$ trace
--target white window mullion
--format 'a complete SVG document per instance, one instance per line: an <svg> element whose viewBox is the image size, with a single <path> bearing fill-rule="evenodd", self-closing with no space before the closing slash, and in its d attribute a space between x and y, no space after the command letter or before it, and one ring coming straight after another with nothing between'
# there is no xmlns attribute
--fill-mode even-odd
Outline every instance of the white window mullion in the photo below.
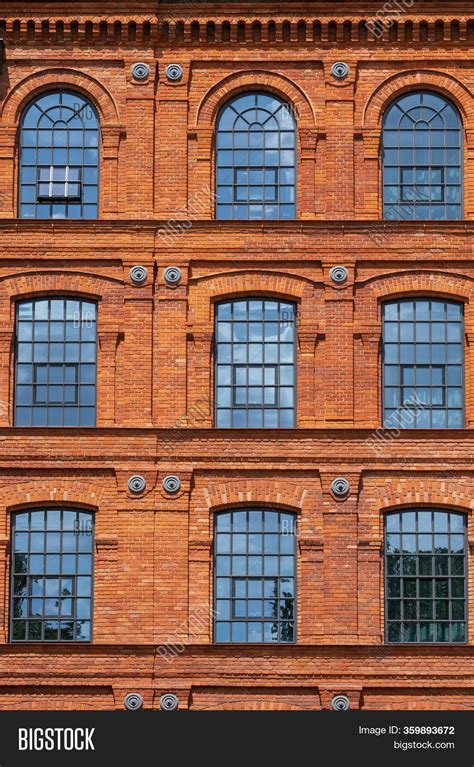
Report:
<svg viewBox="0 0 474 767"><path fill-rule="evenodd" d="M50 166L49 188L49 197L52 198L53 194L53 184L54 170L54 166Z"/></svg>

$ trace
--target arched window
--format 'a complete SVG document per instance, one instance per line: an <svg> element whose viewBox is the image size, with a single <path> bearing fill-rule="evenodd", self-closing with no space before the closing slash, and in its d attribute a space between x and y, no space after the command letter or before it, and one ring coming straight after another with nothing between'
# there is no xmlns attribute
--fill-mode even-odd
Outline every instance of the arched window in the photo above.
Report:
<svg viewBox="0 0 474 767"><path fill-rule="evenodd" d="M90 641L92 620L92 595L94 520L92 513L69 509L49 508L45 510L20 511L12 515L10 641Z"/></svg>
<svg viewBox="0 0 474 767"><path fill-rule="evenodd" d="M95 426L96 408L97 342L96 322L97 308L94 302L73 298L56 297L34 299L18 302L16 308L15 411L15 426Z"/></svg>
<svg viewBox="0 0 474 767"><path fill-rule="evenodd" d="M218 117L216 135L216 171L217 219L294 219L296 214L296 127L292 107L277 97L267 93L246 93L231 99L222 109Z"/></svg>
<svg viewBox="0 0 474 767"><path fill-rule="evenodd" d="M92 104L77 93L58 91L41 95L26 107L21 121L19 163L19 213L21 218L97 218L98 212L99 138L99 122L97 113Z"/></svg>
<svg viewBox="0 0 474 767"><path fill-rule="evenodd" d="M267 509L241 509L217 513L215 520L214 598L215 642L226 642L259 643L266 642L294 642L296 637L296 519L295 514Z"/></svg>
<svg viewBox="0 0 474 767"><path fill-rule="evenodd" d="M295 328L295 306L291 303L273 299L251 298L221 302L216 307L215 393L216 411L215 422L218 427L243 427L266 428L293 427L295 423L295 375L296 359Z"/></svg>
<svg viewBox="0 0 474 767"><path fill-rule="evenodd" d="M458 428L464 426L464 355L463 332L463 307L461 303L437 299L422 298L416 299L409 298L386 302L383 306L383 394L384 426L388 428Z"/></svg>
<svg viewBox="0 0 474 767"><path fill-rule="evenodd" d="M390 219L446 220L462 218L462 121L459 113L453 104L439 94L427 92L411 92L403 95L389 106L383 119L383 218Z"/></svg>
<svg viewBox="0 0 474 767"><path fill-rule="evenodd" d="M388 513L385 518L385 537L386 641L391 642L466 642L466 605L466 519L465 514L436 509L411 509Z"/></svg>

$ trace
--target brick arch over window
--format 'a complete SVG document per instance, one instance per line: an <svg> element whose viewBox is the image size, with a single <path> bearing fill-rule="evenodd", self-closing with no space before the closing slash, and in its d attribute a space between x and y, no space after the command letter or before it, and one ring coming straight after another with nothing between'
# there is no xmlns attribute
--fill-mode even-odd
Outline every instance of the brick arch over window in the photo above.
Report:
<svg viewBox="0 0 474 767"><path fill-rule="evenodd" d="M5 100L2 112L2 121L6 124L17 124L21 118L21 114L28 103L43 93L49 91L70 89L77 91L90 100L97 108L100 116L101 126L119 123L119 115L115 101L107 89L96 79L87 74L71 69L60 68L60 70L56 69L43 70L32 74L23 80L14 87Z"/></svg>
<svg viewBox="0 0 474 767"><path fill-rule="evenodd" d="M316 122L313 108L309 100L302 90L287 78L279 74L262 70L254 70L250 72L241 72L232 74L212 87L202 100L197 110L196 123L198 127L204 127L213 128L220 108L231 98L245 91L268 91L288 101L294 110L298 128L316 128Z"/></svg>
<svg viewBox="0 0 474 767"><path fill-rule="evenodd" d="M414 476L396 477L365 477L360 498L359 525L359 534L365 543L371 543L375 550L383 544L383 534L384 514L388 512L419 507L439 508L470 514L474 509L474 477L466 474L453 477L442 476L438 477L420 473ZM374 562L377 573L380 564L378 560Z"/></svg>
<svg viewBox="0 0 474 767"><path fill-rule="evenodd" d="M383 116L388 106L398 97L409 91L428 91L437 92L452 102L459 109L464 129L464 216L470 219L474 214L474 195L472 191L474 180L473 162L474 158L474 144L471 135L474 124L474 102L471 91L458 79L444 72L420 69L397 73L388 78L378 86L368 99L360 116L364 146L364 167L361 171L366 194L362 213L370 218L379 218L381 209L381 185L380 150Z"/></svg>
<svg viewBox="0 0 474 767"><path fill-rule="evenodd" d="M307 279L298 277L282 272L274 272L263 270L252 270L244 273L240 272L232 272L210 275L195 280L190 299L190 304L195 306L195 322L199 324L210 323L212 311L212 303L234 297L248 295L269 295L299 302L308 290L312 291L314 283Z"/></svg>
<svg viewBox="0 0 474 767"><path fill-rule="evenodd" d="M0 178L7 179L4 189L4 201L0 217L11 217L15 215L17 190L17 151L18 129L24 108L37 97L44 93L58 89L76 91L91 101L98 110L101 136L100 208L101 214L117 213L118 207L118 159L120 138L123 132L116 103L110 93L99 81L87 74L71 69L62 69L43 70L32 74L16 85L8 95L3 106L1 127L2 137L2 156L0 160ZM107 189L107 195L103 194L102 189Z"/></svg>
<svg viewBox="0 0 474 767"><path fill-rule="evenodd" d="M0 292L11 298L18 298L35 294L41 295L53 292L57 293L62 291L68 294L81 295L97 299L101 299L112 291L117 293L116 299L121 293L122 280L108 277L98 277L87 272L75 271L71 272L48 270L35 272L22 272L0 278ZM116 316L119 316L120 309L118 307Z"/></svg>
<svg viewBox="0 0 474 767"><path fill-rule="evenodd" d="M231 273L217 273L190 280L189 301L190 342L188 384L190 388L188 397L189 409L196 403L203 415L200 425L204 427L212 427L212 368L211 363L214 332L213 307L217 302L248 296L255 296L285 300L296 304L298 317L297 330L298 353L301 357L298 368L298 386L313 387L315 379L314 356L317 336L323 327L323 302L316 300L316 292L322 294L323 286L312 279L282 272L258 269ZM298 422L313 418L313 402L304 405L306 399L297 397Z"/></svg>
<svg viewBox="0 0 474 767"><path fill-rule="evenodd" d="M370 316L372 321L380 325L379 304L384 301L399 297L421 297L425 295L463 302L469 302L474 296L474 280L469 276L455 273L437 272L426 269L419 269L415 271L409 270L374 276L356 283L356 289L360 292L371 291L362 299L365 307L366 316ZM468 323L468 317L466 317L466 326Z"/></svg>
<svg viewBox="0 0 474 767"><path fill-rule="evenodd" d="M263 506L299 513L303 510L308 493L308 489L302 486L299 478L292 482L290 478L272 479L268 478L262 479L238 479L227 481L221 483L215 482L203 488L203 496L208 510L213 513L240 507Z"/></svg>
<svg viewBox="0 0 474 767"><path fill-rule="evenodd" d="M315 172L317 135L316 120L312 105L303 90L290 80L280 74L263 70L250 72L236 72L213 86L204 97L198 107L195 119L195 136L198 142L197 153L198 163L194 189L190 193L191 197L204 188L215 189L214 179L213 152L216 118L221 107L234 96L249 91L269 92L287 101L294 110L298 140L297 153L297 208L299 218L311 218L315 211ZM208 219L214 216L212 193L209 197L209 208L203 213Z"/></svg>
<svg viewBox="0 0 474 767"><path fill-rule="evenodd" d="M202 711L211 710L234 710L275 711L280 710L285 711L320 710L319 697L305 691L293 691L293 694L274 688L270 691L256 692L250 688L246 695L232 692L228 693L217 691L209 693L205 690L193 692L193 701L189 709Z"/></svg>
<svg viewBox="0 0 474 767"><path fill-rule="evenodd" d="M105 486L93 481L82 481L75 478L59 477L43 478L36 480L28 478L23 481L21 476L12 476L4 480L0 479L0 503L10 512L53 504L83 508L92 512L96 512L100 506L106 491Z"/></svg>
<svg viewBox="0 0 474 767"><path fill-rule="evenodd" d="M381 127L384 114L387 107L399 96L408 91L437 91L453 103L459 110L464 121L469 120L474 120L474 105L471 91L458 79L447 73L420 69L422 70L412 70L396 74L386 80L372 93L365 106L362 118L363 125L369 128Z"/></svg>
<svg viewBox="0 0 474 767"><path fill-rule="evenodd" d="M370 493L372 509L371 513L381 513L420 506L437 507L450 510L464 512L471 512L474 508L474 478L466 476L462 477L438 478L425 476L421 477L394 478L387 479L376 487L371 487Z"/></svg>
<svg viewBox="0 0 474 767"><path fill-rule="evenodd" d="M118 341L122 333L123 313L123 299L122 280L115 278L96 276L86 272L70 272L47 270L23 272L7 276L0 280L0 309L3 308L3 316L11 318L9 322L0 332L0 365L5 370L10 370L10 376L3 376L0 380L0 402L12 404L13 397L14 365L15 308L16 301L28 298L62 294L92 299L99 303L98 320L97 426L108 426L114 423L117 353ZM11 407L0 407L0 426L10 426L12 422Z"/></svg>
<svg viewBox="0 0 474 767"><path fill-rule="evenodd" d="M406 297L421 298L425 296L464 303L464 326L465 336L468 342L465 347L465 376L467 382L473 374L474 360L471 350L474 339L474 281L468 275L451 272L441 272L430 269L416 269L371 276L356 283L357 298L355 320L355 333L362 341L355 349L355 364L357 409L365 419L367 413L371 413L373 418L372 424L377 427L381 421L381 349L380 344L382 332L381 304L388 300ZM465 406L466 426L470 425L474 417L474 396L466 385L465 396ZM368 380L372 382L371 387L362 386L362 382Z"/></svg>

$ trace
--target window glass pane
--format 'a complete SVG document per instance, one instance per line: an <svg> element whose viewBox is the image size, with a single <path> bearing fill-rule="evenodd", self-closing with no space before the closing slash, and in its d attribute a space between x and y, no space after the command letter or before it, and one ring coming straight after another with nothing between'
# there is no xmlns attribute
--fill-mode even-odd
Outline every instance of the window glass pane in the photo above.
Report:
<svg viewBox="0 0 474 767"><path fill-rule="evenodd" d="M466 522L464 514L435 509L418 509L386 514L385 519L385 556L386 628L387 642L465 642L466 596L465 572ZM436 630L431 629L433 620L438 621ZM400 536L399 531L410 531ZM400 631L400 620L404 629ZM450 553L457 554L450 558Z"/></svg>
<svg viewBox="0 0 474 767"><path fill-rule="evenodd" d="M295 371L296 355L295 332L295 305L282 301L257 299L245 300L240 299L216 305L216 354L215 395L216 425L222 427L277 428L290 428L294 426L295 412Z"/></svg>
<svg viewBox="0 0 474 767"><path fill-rule="evenodd" d="M437 299L403 299L385 303L382 312L383 328L384 424L386 428L458 428L463 425L464 415L463 370L464 349L463 342L463 304Z"/></svg>
<svg viewBox="0 0 474 767"><path fill-rule="evenodd" d="M461 184L462 172L462 122L458 112L445 97L424 92L404 94L387 108L384 118L382 158L383 162L383 212L385 218L403 220L440 219L459 219L463 217Z"/></svg>
<svg viewBox="0 0 474 767"><path fill-rule="evenodd" d="M15 425L39 426L89 426L95 424L96 378L96 305L88 301L54 298L28 301L25 308L23 302L17 303L16 324L16 336Z"/></svg>
<svg viewBox="0 0 474 767"><path fill-rule="evenodd" d="M99 121L95 108L79 94L57 91L38 98L27 106L23 114L20 132L19 205L20 215L29 218L93 218L98 216L98 171Z"/></svg>
<svg viewBox="0 0 474 767"><path fill-rule="evenodd" d="M73 510L52 509L47 511L18 512L12 516L12 559L10 641L90 641L90 622L92 615L92 579L93 569L92 556L77 554L83 551L91 551L94 532L94 519L91 513ZM61 616L69 619L60 626L56 618ZM83 618L87 618L88 626L84 629ZM32 596L28 600L23 597Z"/></svg>
<svg viewBox="0 0 474 767"><path fill-rule="evenodd" d="M222 512L216 515L215 525L214 574L214 594L215 616L214 634L216 642L293 642L295 638L295 578L296 572L295 557L296 519L294 515L287 512L251 509L245 510Z"/></svg>
<svg viewBox="0 0 474 767"><path fill-rule="evenodd" d="M292 111L279 98L260 93L241 94L230 100L221 111L217 121L216 139L217 219L281 219L294 218L296 193L295 186L296 157L294 148L296 141L296 127Z"/></svg>

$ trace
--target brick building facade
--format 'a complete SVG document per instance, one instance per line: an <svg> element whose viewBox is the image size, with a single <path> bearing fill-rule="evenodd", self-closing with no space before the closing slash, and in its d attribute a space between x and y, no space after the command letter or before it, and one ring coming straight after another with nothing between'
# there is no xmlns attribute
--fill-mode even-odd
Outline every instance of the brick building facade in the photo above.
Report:
<svg viewBox="0 0 474 767"><path fill-rule="evenodd" d="M472 426L474 422L474 273L472 251L474 208L474 16L468 2L409 2L385 11L371 2L244 3L49 2L3 3L0 18L3 55L0 83L0 361L0 576L1 582L0 709L122 709L128 692L141 694L146 708L159 708L162 694L177 694L181 709L330 709L333 696L346 695L354 709L473 709L473 624L462 611L474 611ZM247 397L238 418L257 418L245 428L215 425L216 307L252 301L269 311L280 301L295 308L289 324L297 373L294 427L257 428L272 408L253 408L249 377L243 394L229 388L229 397ZM258 92L284 106L295 137L296 195L283 216L253 210L262 189L224 169L231 195L242 195L247 207L237 220L215 210L224 200L216 194L216 124L230 100ZM294 605L278 604L280 626L263 620L248 591L228 619L216 607L215 519L229 520L229 512L262 510L297 520L291 576L297 584ZM430 369L431 427L383 430L382 323L384 306L411 305L445 311L447 331L457 333L449 307L461 307L465 388L449 389L447 360L400 364L399 376ZM381 147L386 110L404 95L436 95L438 110L459 116L460 153L456 171L456 124L440 129L443 157L402 170L421 175L399 183L407 215L384 216ZM79 299L97 308L97 417L74 427L53 418L80 418L77 396L94 411L91 386L80 389L77 358L54 363L53 341L22 358L20 321L37 332L62 332L51 313ZM48 149L47 129L26 119L27 110L48 94L85 99L100 130L98 215L94 215L94 150L87 149L67 180L53 169L75 166L71 160L27 160ZM451 540L461 519L466 573L444 570L443 520L449 519ZM433 514L434 545L430 596L423 600L421 569L421 519ZM397 566L385 559L385 520L390 516L419 526L391 553L403 559ZM79 555L68 578L66 512L73 511ZM37 512L64 512L47 548ZM264 195L275 195L285 151L280 144L276 172L271 155ZM53 368L72 380L61 379L61 407L54 408ZM77 586L93 574L92 607ZM281 358L254 373L281 376ZM70 153L82 141L63 123ZM40 377L48 367L50 394L43 394ZM71 589L76 612L73 622L66 619ZM62 556L63 580L57 594L57 563ZM271 641L252 641L264 625ZM419 193L430 210L418 214ZM405 601L388 603L401 587ZM237 628L236 610L248 610ZM335 478L347 480L338 496ZM64 549L53 548L62 531ZM235 417L236 399L225 411ZM252 576L258 590L259 562ZM214 628L222 620L222 642Z"/></svg>

